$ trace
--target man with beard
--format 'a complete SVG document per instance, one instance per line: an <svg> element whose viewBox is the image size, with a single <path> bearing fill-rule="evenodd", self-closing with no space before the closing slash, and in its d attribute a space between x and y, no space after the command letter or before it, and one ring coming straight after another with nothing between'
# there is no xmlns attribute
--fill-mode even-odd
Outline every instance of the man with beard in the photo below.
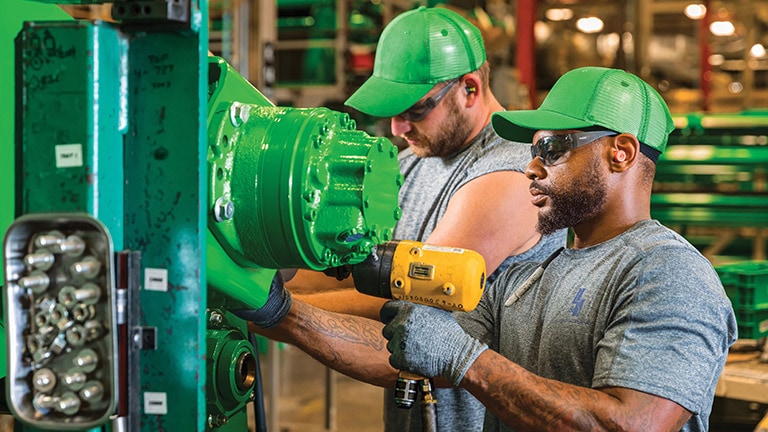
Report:
<svg viewBox="0 0 768 432"><path fill-rule="evenodd" d="M494 133L490 124L491 113L505 110L488 88L490 71L480 31L463 17L447 9L421 7L399 15L384 29L378 42L373 75L345 103L369 116L390 117L391 134L403 138L409 146L399 154L400 169L405 178L398 197L402 215L395 228L393 237L446 246L472 249L482 254L486 262L489 284L513 262L542 260L565 243L566 229L542 237L535 229L536 208L530 203L524 171L529 159L528 148L524 145L503 140ZM287 285L296 297L324 309L377 319L385 300L360 294L350 287L350 280L340 282L321 274L301 270ZM438 423L440 430L469 432L481 430L484 413L483 405L462 389L441 389L434 392L439 404ZM421 431L421 407L402 410L395 405L393 389L385 395L385 430L393 432Z"/></svg>
<svg viewBox="0 0 768 432"><path fill-rule="evenodd" d="M452 385L468 390L487 407L484 431L516 431L561 430L706 431L718 378L737 333L734 312L712 265L684 238L650 218L650 198L656 159L664 150L673 124L666 104L653 88L632 74L616 69L588 67L571 71L560 77L538 110L496 113L491 121L496 132L509 139L534 142L526 174L530 181L531 202L539 209L538 229L545 233L568 227L574 229L574 247L552 254L544 263L515 263L490 286L474 311L455 315L438 309L399 301L388 301L381 311L384 328L363 319L329 313L291 299L276 280L264 310L254 311L254 325L279 323L264 332L302 348L327 365L353 377L381 385L391 385L399 369L435 379L435 383Z"/></svg>

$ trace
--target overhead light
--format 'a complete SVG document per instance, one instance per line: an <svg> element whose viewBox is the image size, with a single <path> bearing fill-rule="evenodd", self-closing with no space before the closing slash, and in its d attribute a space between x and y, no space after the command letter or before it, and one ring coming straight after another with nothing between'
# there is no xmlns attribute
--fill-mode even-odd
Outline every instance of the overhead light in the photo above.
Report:
<svg viewBox="0 0 768 432"><path fill-rule="evenodd" d="M689 19L696 20L702 19L706 14L706 7L702 4L689 4L684 8L684 13Z"/></svg>
<svg viewBox="0 0 768 432"><path fill-rule="evenodd" d="M604 24L602 20L594 16L590 17L581 18L576 22L576 26L579 31L586 33L597 33L603 30Z"/></svg>
<svg viewBox="0 0 768 432"><path fill-rule="evenodd" d="M546 23L542 21L536 21L534 25L534 36L537 43L542 44L548 40L552 33L550 26Z"/></svg>
<svg viewBox="0 0 768 432"><path fill-rule="evenodd" d="M570 20L573 16L573 10L566 8L554 8L546 10L545 14L546 18L551 21L563 21Z"/></svg>
<svg viewBox="0 0 768 432"><path fill-rule="evenodd" d="M710 65L715 66L722 66L725 60L724 56L721 54L713 54L709 56L708 61Z"/></svg>
<svg viewBox="0 0 768 432"><path fill-rule="evenodd" d="M728 21L713 21L709 27L711 33L716 36L732 36L735 32L735 28L732 22Z"/></svg>
<svg viewBox="0 0 768 432"><path fill-rule="evenodd" d="M761 58L766 56L766 50L765 48L762 44L758 43L752 46L750 50L750 54L754 57L757 58Z"/></svg>
<svg viewBox="0 0 768 432"><path fill-rule="evenodd" d="M597 36L596 41L596 45L597 51L601 56L606 57L610 57L616 53L621 40L620 34L614 32L614 33L605 34Z"/></svg>
<svg viewBox="0 0 768 432"><path fill-rule="evenodd" d="M509 37L514 36L516 28L515 17L509 14L506 14L503 19L505 32L506 32Z"/></svg>

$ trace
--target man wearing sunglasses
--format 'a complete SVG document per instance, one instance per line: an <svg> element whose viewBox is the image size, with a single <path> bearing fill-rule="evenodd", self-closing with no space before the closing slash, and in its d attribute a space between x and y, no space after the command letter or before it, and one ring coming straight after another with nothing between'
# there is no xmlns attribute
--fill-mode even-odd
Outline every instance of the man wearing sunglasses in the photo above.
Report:
<svg viewBox="0 0 768 432"><path fill-rule="evenodd" d="M666 104L654 89L634 75L619 70L591 67L572 70L559 79L538 110L495 113L491 124L501 136L511 140L533 142L527 171L532 203L539 208L537 229L543 234L567 227L574 229L574 245L540 264L512 265L487 292L476 311L454 317L432 308L392 301L381 310L393 366L427 376L441 376L474 394L489 409L485 431L581 430L706 431L717 381L737 332L733 310L718 277L709 262L682 237L650 218L650 199L656 160L664 150L673 125ZM441 344L429 335L436 330L445 335Z"/></svg>
<svg viewBox="0 0 768 432"><path fill-rule="evenodd" d="M395 238L476 250L485 257L490 282L512 262L543 259L565 243L565 229L543 237L535 230L536 208L530 203L524 171L530 157L526 146L501 139L493 132L490 122L492 113L505 110L489 89L489 67L480 31L460 15L447 9L421 7L398 15L384 30L378 42L373 75L346 101L347 105L369 115L390 118L391 134L404 138L409 147L399 154L400 169L405 178L399 197L402 216L394 231ZM348 291L328 291L335 281L323 275L321 280L307 272L300 272L288 285L296 297L328 310L365 316L377 320L384 300ZM482 427L484 407L464 390L442 389L435 393L439 401L438 424L441 431L478 432ZM405 410L395 407L393 394L390 390L385 399L385 427L390 432L422 432L420 406Z"/></svg>
<svg viewBox="0 0 768 432"><path fill-rule="evenodd" d="M538 230L544 233L570 227L575 232L573 247L557 252L541 262L514 263L489 286L475 311L459 314L401 301L388 301L381 309L382 324L364 318L331 313L291 299L279 282L273 285L263 315L271 327L260 332L303 349L322 362L354 378L385 387L393 385L398 369L433 378L435 383L466 389L486 406L484 432L561 431L706 431L716 385L738 331L732 306L712 265L684 238L650 218L650 200L655 164L674 126L662 96L638 77L617 69L586 67L568 72L557 81L538 110L496 113L491 124L503 138L534 143L526 171L532 203L538 208Z"/></svg>

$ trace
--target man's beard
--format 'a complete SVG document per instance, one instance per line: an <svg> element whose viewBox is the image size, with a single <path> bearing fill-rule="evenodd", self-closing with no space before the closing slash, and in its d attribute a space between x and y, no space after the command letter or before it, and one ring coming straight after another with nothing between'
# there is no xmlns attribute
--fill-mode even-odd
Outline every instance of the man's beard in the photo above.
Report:
<svg viewBox="0 0 768 432"><path fill-rule="evenodd" d="M417 130L413 129L404 135L409 139L417 142L417 145L411 145L412 152L419 157L433 157L431 156L443 157L453 155L464 147L469 137L474 125L470 123L468 114L461 110L454 98L447 98L443 103L446 105L447 111L445 120L436 129L435 135L431 138L421 133Z"/></svg>
<svg viewBox="0 0 768 432"><path fill-rule="evenodd" d="M550 204L546 211L539 210L538 221L536 229L543 235L551 234L560 229L576 226L594 216L602 209L607 200L607 183L600 173L600 162L599 158L594 158L592 164L585 169L584 175L578 177L567 187L557 187L557 185L546 187L534 181L532 187L540 190L548 196Z"/></svg>

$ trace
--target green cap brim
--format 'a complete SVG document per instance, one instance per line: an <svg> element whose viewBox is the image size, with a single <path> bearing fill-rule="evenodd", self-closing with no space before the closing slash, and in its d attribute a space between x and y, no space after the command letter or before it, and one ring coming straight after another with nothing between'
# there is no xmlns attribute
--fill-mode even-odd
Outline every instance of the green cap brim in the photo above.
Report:
<svg viewBox="0 0 768 432"><path fill-rule="evenodd" d="M374 76L370 78L346 100L345 104L361 112L372 116L383 117L392 117L400 114L410 108L430 91L436 85L432 83L422 84L400 83L380 78Z"/></svg>
<svg viewBox="0 0 768 432"><path fill-rule="evenodd" d="M492 127L499 136L508 140L528 144L532 143L533 135L540 130L556 130L577 129L594 126L594 124L555 112L544 110L521 110L515 111L496 112L492 116Z"/></svg>

